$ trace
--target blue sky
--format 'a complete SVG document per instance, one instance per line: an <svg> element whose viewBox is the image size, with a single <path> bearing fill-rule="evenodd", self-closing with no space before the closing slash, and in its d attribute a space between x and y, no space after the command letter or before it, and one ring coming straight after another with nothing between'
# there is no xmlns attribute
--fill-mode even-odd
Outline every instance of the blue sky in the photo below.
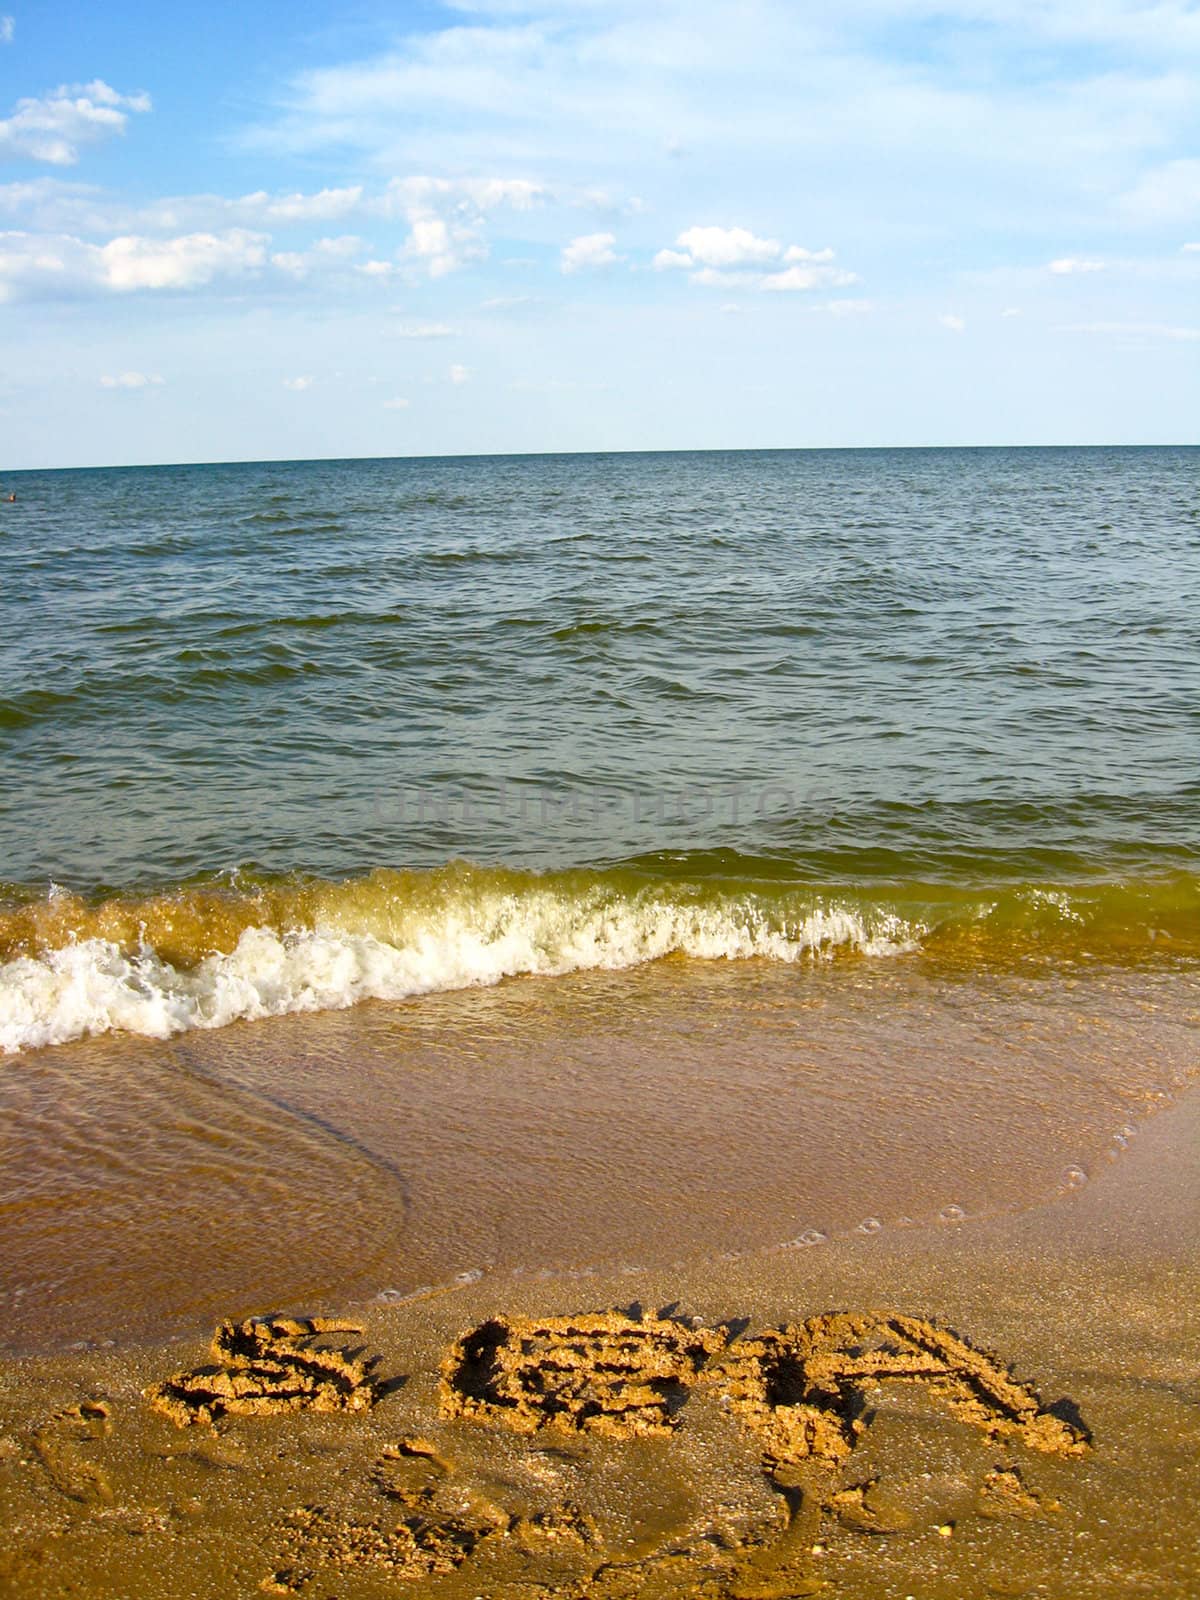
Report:
<svg viewBox="0 0 1200 1600"><path fill-rule="evenodd" d="M176 3L169 7L0 0L0 468L165 461L546 450L919 444L1194 442L1200 407L1200 4L1193 0L845 1L837 8L779 1L463 0L458 4Z"/></svg>

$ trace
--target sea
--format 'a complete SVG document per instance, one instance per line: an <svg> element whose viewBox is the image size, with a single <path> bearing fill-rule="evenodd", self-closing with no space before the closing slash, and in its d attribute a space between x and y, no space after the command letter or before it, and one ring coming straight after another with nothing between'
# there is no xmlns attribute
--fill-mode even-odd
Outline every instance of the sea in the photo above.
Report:
<svg viewBox="0 0 1200 1600"><path fill-rule="evenodd" d="M32 1284L49 1236L30 1220L78 1203L81 1230L138 1147L142 1189L158 1161L174 1175L155 1207L160 1224L200 1143L235 1188L286 1122L392 1171L413 1127L381 1135L381 1106L496 1088L507 1060L533 1110L495 1125L512 1142L626 1061L658 1130L701 1127L716 1102L770 1147L784 1082L795 1117L853 1091L841 1158L905 1103L912 1147L881 1137L869 1170L891 1182L902 1147L920 1199L863 1182L837 1219L788 1194L796 1235L1011 1202L987 1155L1004 1128L1051 1150L1040 1186L1082 1181L1096 1149L1132 1137L1141 1110L1170 1096L1194 1073L1200 940L1200 448L1001 448L606 454L248 463L0 473L0 1083L10 1126L9 1202L28 1222L18 1275ZM257 1132L217 1135L210 1105L181 1134L181 1051L193 1076L256 1099ZM621 1138L596 1115L597 1175L572 1225L590 1240L596 1193L619 1188ZM930 1116L946 1116L975 1154L929 1188ZM721 1117L667 1176L752 1211L705 1168ZM442 1100L422 1125L423 1148L467 1180ZM510 1244L555 1190L551 1175L511 1212ZM320 1166L317 1154L279 1145L283 1169ZM328 1259L330 1241L309 1227L314 1262ZM247 1064L271 1059L269 1095ZM478 1150L480 1193L498 1157ZM80 1177L106 1148L107 1176ZM953 1059L952 1087L929 1063Z"/></svg>

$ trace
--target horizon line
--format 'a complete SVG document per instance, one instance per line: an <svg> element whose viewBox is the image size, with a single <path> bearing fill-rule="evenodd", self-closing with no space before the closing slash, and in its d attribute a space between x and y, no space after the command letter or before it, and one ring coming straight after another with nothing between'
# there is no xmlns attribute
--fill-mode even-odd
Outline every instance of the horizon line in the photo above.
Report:
<svg viewBox="0 0 1200 1600"><path fill-rule="evenodd" d="M715 446L642 448L626 447L568 450L470 451L380 455L343 455L288 457L241 457L185 461L177 460L112 463L78 463L69 465L0 468L0 478L22 475L70 472L108 472L203 467L321 465L394 461L429 462L512 460L622 456L834 454L972 451L1200 450L1200 441L1161 441L1152 443L1113 442L866 445Z"/></svg>

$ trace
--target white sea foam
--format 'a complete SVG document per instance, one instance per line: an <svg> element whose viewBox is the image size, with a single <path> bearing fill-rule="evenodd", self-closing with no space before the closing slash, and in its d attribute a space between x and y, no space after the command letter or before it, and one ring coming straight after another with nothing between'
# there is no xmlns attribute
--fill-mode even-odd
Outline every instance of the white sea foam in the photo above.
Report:
<svg viewBox="0 0 1200 1600"><path fill-rule="evenodd" d="M921 931L894 917L879 916L868 926L859 912L834 906L782 921L751 902L716 905L681 904L666 897L582 897L536 891L515 895L482 896L444 906L440 915L387 938L330 924L286 932L262 926L245 929L232 952L208 955L194 967L176 967L149 948L131 956L106 939L86 938L38 956L16 958L0 966L0 1049L9 1053L117 1030L162 1038L193 1028L217 1028L237 1020L348 1007L364 999L399 999L436 991L491 984L521 974L559 975L594 968L620 970L676 953L704 959L765 958L789 962L851 948L870 955L891 955L912 948Z"/></svg>

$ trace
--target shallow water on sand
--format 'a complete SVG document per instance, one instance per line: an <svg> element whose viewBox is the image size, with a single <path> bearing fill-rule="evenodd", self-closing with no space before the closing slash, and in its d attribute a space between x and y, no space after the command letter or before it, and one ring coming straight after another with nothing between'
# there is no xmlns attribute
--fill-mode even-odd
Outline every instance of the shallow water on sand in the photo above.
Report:
<svg viewBox="0 0 1200 1600"><path fill-rule="evenodd" d="M784 968L768 962L721 964L677 960L622 974L598 972L253 1024L163 1041L114 1037L32 1053L0 1076L6 1247L0 1273L0 1320L9 1349L57 1348L201 1330L223 1314L406 1295L469 1275L659 1268L764 1247L817 1249L828 1239L1019 1210L1084 1184L1196 1070L1200 993L1190 973L1093 968L1070 974L933 974L916 964Z"/></svg>

